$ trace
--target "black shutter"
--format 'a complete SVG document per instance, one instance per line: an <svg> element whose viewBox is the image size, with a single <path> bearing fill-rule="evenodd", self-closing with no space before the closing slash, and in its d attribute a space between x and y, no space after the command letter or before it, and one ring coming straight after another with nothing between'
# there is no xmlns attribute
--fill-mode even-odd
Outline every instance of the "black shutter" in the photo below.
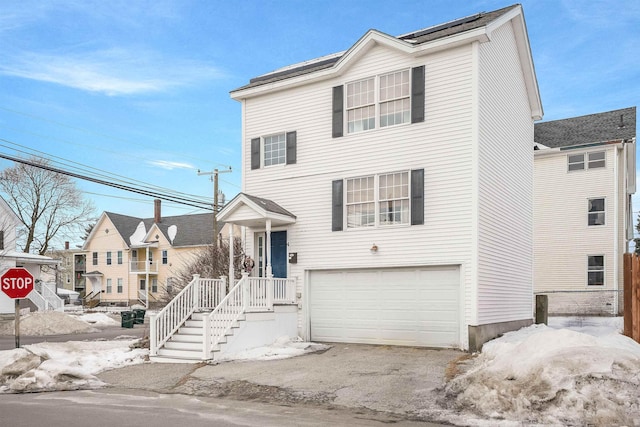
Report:
<svg viewBox="0 0 640 427"><path fill-rule="evenodd" d="M412 71L411 117L411 123L423 122L425 115L424 108L425 110L425 71L424 66L412 68Z"/></svg>
<svg viewBox="0 0 640 427"><path fill-rule="evenodd" d="M411 170L411 225L420 225L424 224L424 169Z"/></svg>
<svg viewBox="0 0 640 427"><path fill-rule="evenodd" d="M261 164L261 155L260 151L261 139L259 138L251 139L251 169L259 169Z"/></svg>
<svg viewBox="0 0 640 427"><path fill-rule="evenodd" d="M296 150L297 140L297 135L296 130L292 132L286 132L286 164L295 164L297 160L297 154Z"/></svg>
<svg viewBox="0 0 640 427"><path fill-rule="evenodd" d="M333 88L332 115L332 137L334 138L343 136L343 86L337 86Z"/></svg>
<svg viewBox="0 0 640 427"><path fill-rule="evenodd" d="M343 231L343 180L336 180L332 182L332 231Z"/></svg>

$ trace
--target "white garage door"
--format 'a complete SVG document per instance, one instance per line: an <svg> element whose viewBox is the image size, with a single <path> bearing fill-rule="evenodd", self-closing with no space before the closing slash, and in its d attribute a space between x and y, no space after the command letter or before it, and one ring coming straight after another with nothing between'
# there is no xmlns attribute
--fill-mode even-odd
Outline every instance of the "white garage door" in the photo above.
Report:
<svg viewBox="0 0 640 427"><path fill-rule="evenodd" d="M318 341L402 345L436 347L459 347L459 327L460 275L458 266L451 267L322 271L315 271L310 274L310 315L311 339Z"/></svg>

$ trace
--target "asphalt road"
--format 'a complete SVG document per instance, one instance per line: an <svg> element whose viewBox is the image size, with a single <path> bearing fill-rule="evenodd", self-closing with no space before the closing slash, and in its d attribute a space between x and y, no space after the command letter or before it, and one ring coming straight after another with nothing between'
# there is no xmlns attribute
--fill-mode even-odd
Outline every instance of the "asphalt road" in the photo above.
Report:
<svg viewBox="0 0 640 427"><path fill-rule="evenodd" d="M436 424L395 419L383 414L375 414L355 409L328 409L309 406L287 406L172 394L159 394L151 392L109 389L105 390L3 395L0 401L0 425L8 427L31 427L36 426L59 427L91 426L96 427L139 427L143 426L166 427L184 426L195 427L259 426L263 427L300 426L381 426L389 424L400 426L436 426Z"/></svg>

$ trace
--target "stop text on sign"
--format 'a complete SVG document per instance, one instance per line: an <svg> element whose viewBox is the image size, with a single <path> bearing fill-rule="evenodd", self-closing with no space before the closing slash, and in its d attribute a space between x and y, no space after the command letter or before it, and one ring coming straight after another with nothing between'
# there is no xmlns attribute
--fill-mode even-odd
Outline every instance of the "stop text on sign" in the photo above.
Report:
<svg viewBox="0 0 640 427"><path fill-rule="evenodd" d="M33 284L33 278L25 277L6 277L2 279L2 291L11 290L20 290L30 288Z"/></svg>

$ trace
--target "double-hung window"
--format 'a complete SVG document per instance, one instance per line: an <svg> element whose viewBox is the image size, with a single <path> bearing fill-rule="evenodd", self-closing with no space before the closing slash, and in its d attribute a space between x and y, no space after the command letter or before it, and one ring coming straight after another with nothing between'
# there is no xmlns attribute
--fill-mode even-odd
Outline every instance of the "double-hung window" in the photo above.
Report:
<svg viewBox="0 0 640 427"><path fill-rule="evenodd" d="M425 113L425 75L424 66L400 70L347 83L343 85L333 87L332 100L332 137L343 137L345 131L349 134L407 123L418 123L424 121Z"/></svg>
<svg viewBox="0 0 640 427"><path fill-rule="evenodd" d="M589 286L599 286L604 285L604 277L605 273L604 256L602 255L595 255L593 256L588 256L588 280L587 282Z"/></svg>
<svg viewBox="0 0 640 427"><path fill-rule="evenodd" d="M113 279L110 278L106 279L106 293L112 293L112 280Z"/></svg>
<svg viewBox="0 0 640 427"><path fill-rule="evenodd" d="M166 250L162 250L162 264L164 265L168 264L168 251Z"/></svg>
<svg viewBox="0 0 640 427"><path fill-rule="evenodd" d="M603 151L598 151L596 152L592 152L576 154L569 155L567 158L568 162L568 171L574 171L590 169L602 168L606 167L606 153Z"/></svg>
<svg viewBox="0 0 640 427"><path fill-rule="evenodd" d="M123 251L117 251L117 264L120 265L123 263Z"/></svg>
<svg viewBox="0 0 640 427"><path fill-rule="evenodd" d="M117 281L117 293L123 293L123 280L122 278L118 278Z"/></svg>
<svg viewBox="0 0 640 427"><path fill-rule="evenodd" d="M410 122L410 87L409 70L396 72L380 76L379 101L380 99L380 127L390 126Z"/></svg>
<svg viewBox="0 0 640 427"><path fill-rule="evenodd" d="M109 250L106 254L106 263L107 265L111 265L112 263L112 254Z"/></svg>
<svg viewBox="0 0 640 427"><path fill-rule="evenodd" d="M424 169L379 174L333 181L332 186L332 231L338 231L343 230L343 225L346 221L346 228L350 229L394 225L419 225L424 223Z"/></svg>
<svg viewBox="0 0 640 427"><path fill-rule="evenodd" d="M375 78L368 78L368 79L346 84L347 92L346 102L347 116L347 123L348 133L359 132L375 128Z"/></svg>
<svg viewBox="0 0 640 427"><path fill-rule="evenodd" d="M94 266L98 265L98 252L93 252L92 255L92 263Z"/></svg>
<svg viewBox="0 0 640 427"><path fill-rule="evenodd" d="M605 199L603 198L588 199L588 225L590 226L605 225Z"/></svg>
<svg viewBox="0 0 640 427"><path fill-rule="evenodd" d="M275 165L294 164L297 162L297 131L290 131L251 139L251 169L258 169Z"/></svg>

